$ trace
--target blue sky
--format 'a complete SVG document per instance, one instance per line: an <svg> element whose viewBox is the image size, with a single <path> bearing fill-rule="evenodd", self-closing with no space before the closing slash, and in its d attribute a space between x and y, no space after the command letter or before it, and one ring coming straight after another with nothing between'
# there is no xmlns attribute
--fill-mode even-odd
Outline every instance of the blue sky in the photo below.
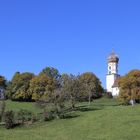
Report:
<svg viewBox="0 0 140 140"><path fill-rule="evenodd" d="M9 80L16 71L24 72L26 71L33 72L36 74L40 72L43 67L50 66L56 67L61 73L69 73L76 74L91 71L95 73L101 80L104 86L105 84L105 78L107 71L107 67L106 58L113 48L120 58L119 69L120 74L122 75L133 69L140 68L140 0L11 0L1 0L0 3L0 65L0 74L5 76Z"/></svg>

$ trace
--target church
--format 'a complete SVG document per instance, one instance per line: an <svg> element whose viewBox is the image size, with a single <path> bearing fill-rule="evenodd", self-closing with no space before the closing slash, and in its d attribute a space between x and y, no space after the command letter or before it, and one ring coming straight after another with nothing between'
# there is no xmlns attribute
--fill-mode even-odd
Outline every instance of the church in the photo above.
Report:
<svg viewBox="0 0 140 140"><path fill-rule="evenodd" d="M106 78L106 89L109 94L110 92L113 97L117 97L119 94L118 79L120 76L118 73L118 69L119 57L113 52L112 52L107 59L108 65L108 70Z"/></svg>

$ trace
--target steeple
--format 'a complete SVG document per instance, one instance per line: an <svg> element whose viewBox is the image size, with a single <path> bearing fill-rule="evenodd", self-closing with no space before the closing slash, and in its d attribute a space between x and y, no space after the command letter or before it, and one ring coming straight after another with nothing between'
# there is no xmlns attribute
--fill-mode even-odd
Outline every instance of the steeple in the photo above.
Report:
<svg viewBox="0 0 140 140"><path fill-rule="evenodd" d="M108 64L110 62L114 62L118 63L119 62L119 58L115 53L113 49L112 54L111 52L108 58Z"/></svg>
<svg viewBox="0 0 140 140"><path fill-rule="evenodd" d="M117 96L118 95L118 91L113 91L114 87L113 89L113 86L117 78L120 77L118 73L118 68L119 58L113 50L108 57L107 60L108 66L108 70L106 78L106 86L107 92L113 93L112 94L113 96Z"/></svg>
<svg viewBox="0 0 140 140"><path fill-rule="evenodd" d="M118 66L119 58L113 50L112 53L111 52L107 59L108 63L108 74L118 74Z"/></svg>

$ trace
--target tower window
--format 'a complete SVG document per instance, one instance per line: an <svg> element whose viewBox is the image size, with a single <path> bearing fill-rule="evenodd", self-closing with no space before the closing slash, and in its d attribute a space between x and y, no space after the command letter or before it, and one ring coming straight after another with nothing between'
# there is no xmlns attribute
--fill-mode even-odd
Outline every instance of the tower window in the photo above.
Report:
<svg viewBox="0 0 140 140"><path fill-rule="evenodd" d="M109 66L109 70L111 70L111 66Z"/></svg>

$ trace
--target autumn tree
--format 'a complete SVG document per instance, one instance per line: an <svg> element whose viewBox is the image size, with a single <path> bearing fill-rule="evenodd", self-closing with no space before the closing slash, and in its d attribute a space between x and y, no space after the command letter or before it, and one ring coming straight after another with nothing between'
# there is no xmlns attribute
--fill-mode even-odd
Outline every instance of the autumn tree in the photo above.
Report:
<svg viewBox="0 0 140 140"><path fill-rule="evenodd" d="M29 101L31 100L31 96L32 95L28 94L28 92L30 81L34 76L34 74L32 73L26 72L24 73L16 72L12 79L9 83L7 89L7 95L10 99L14 100L25 101Z"/></svg>
<svg viewBox="0 0 140 140"><path fill-rule="evenodd" d="M7 85L7 82L5 78L6 77L0 76L0 87L4 88L5 89Z"/></svg>
<svg viewBox="0 0 140 140"><path fill-rule="evenodd" d="M46 75L42 74L44 75L40 75L33 78L30 82L30 87L28 91L32 97L33 100L39 100L41 98L46 98L51 95L52 92L56 89L57 85L56 81L52 78L50 77L46 77Z"/></svg>
<svg viewBox="0 0 140 140"><path fill-rule="evenodd" d="M127 74L119 79L119 86L120 90L119 99L122 103L126 104L130 103L130 101L140 100L140 70L133 70L131 71Z"/></svg>
<svg viewBox="0 0 140 140"><path fill-rule="evenodd" d="M6 77L0 76L0 83L1 95L0 94L1 97L0 98L3 99L5 98L5 92L7 85L7 80L4 78Z"/></svg>

